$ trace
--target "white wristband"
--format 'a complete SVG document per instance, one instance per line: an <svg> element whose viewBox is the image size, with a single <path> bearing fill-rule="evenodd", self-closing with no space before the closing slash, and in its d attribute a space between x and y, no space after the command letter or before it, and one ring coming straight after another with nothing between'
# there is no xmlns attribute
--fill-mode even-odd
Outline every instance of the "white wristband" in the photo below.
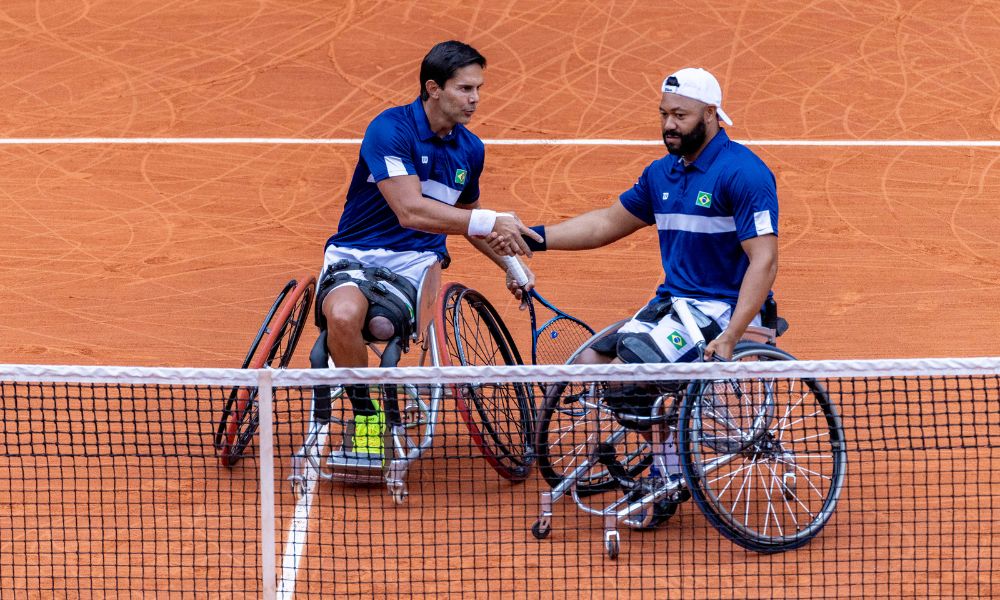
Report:
<svg viewBox="0 0 1000 600"><path fill-rule="evenodd" d="M497 216L495 211L484 209L472 209L468 227L468 235L471 237L484 237L492 232Z"/></svg>

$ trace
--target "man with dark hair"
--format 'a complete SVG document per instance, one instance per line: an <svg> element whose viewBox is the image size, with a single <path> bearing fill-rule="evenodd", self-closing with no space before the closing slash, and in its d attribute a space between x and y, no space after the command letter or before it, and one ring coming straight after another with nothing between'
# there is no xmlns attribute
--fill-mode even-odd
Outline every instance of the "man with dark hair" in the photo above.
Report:
<svg viewBox="0 0 1000 600"><path fill-rule="evenodd" d="M669 154L650 163L633 186L608 207L589 212L554 225L532 227L546 239L542 244L530 241L533 250L582 250L602 247L653 224L658 230L659 246L665 277L652 300L612 335L597 341L579 356L577 363L691 362L699 358L691 336L672 309L671 298L686 299L707 342L704 357L731 358L735 346L750 324L758 324L777 272L778 205L775 178L765 163L746 147L731 140L719 123L733 124L722 108L722 90L715 77L703 69L685 68L664 79L659 107L662 137ZM622 392L617 400L625 407L641 409L653 400ZM679 464L668 459L673 475L679 476ZM668 454L676 457L668 445Z"/></svg>
<svg viewBox="0 0 1000 600"><path fill-rule="evenodd" d="M327 242L317 295L317 325L325 332L326 348L336 367L363 367L368 365L366 342L390 340L411 329L420 277L436 262L449 263L445 237L451 234L464 234L475 247L503 269L500 254L531 254L521 234L539 238L510 213L499 213L479 207L479 182L484 164L484 144L465 127L478 109L486 59L471 46L454 40L436 44L422 60L420 72L420 97L410 104L385 110L372 121L366 130L337 231ZM385 418L379 403L370 398L367 386L348 386L347 392L356 414L352 437L345 440L353 452L381 458ZM493 251L483 238L492 233L499 251Z"/></svg>

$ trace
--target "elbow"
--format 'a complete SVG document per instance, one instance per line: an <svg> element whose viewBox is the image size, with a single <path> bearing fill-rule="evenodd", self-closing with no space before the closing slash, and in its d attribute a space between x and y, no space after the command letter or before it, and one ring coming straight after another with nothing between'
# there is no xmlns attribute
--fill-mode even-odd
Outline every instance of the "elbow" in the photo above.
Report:
<svg viewBox="0 0 1000 600"><path fill-rule="evenodd" d="M418 211L407 210L404 210L396 212L396 216L401 226L408 229L425 230L426 226L425 219L420 215Z"/></svg>

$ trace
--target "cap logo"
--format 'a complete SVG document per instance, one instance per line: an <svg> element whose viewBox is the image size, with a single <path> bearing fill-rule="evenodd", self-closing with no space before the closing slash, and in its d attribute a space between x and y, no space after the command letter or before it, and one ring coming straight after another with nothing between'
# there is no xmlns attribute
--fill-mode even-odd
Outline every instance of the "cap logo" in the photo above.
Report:
<svg viewBox="0 0 1000 600"><path fill-rule="evenodd" d="M680 82L678 80L675 76L671 75L665 81L663 85L663 92L670 93L676 93L680 86Z"/></svg>

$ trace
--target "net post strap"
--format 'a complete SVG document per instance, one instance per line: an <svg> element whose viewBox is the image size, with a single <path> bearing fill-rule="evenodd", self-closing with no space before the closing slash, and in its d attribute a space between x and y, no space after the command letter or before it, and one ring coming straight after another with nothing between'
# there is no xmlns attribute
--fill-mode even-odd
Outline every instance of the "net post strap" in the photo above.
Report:
<svg viewBox="0 0 1000 600"><path fill-rule="evenodd" d="M262 599L267 600L274 600L277 594L275 492L274 469L273 406L273 379L271 370L263 369L258 372L259 426L260 470L262 580Z"/></svg>

